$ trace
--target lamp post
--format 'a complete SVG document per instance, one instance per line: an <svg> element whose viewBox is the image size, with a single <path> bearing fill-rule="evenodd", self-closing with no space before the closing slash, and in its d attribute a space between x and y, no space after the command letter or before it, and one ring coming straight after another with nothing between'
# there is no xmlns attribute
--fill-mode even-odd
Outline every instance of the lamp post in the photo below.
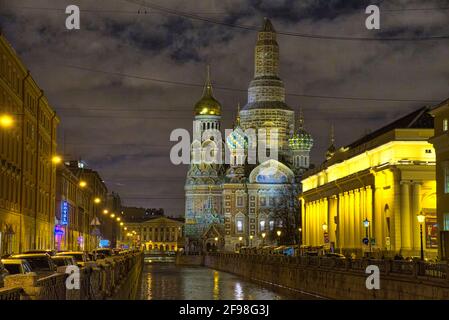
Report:
<svg viewBox="0 0 449 320"><path fill-rule="evenodd" d="M218 251L218 242L219 238L217 237L214 238L215 244L215 250Z"/></svg>
<svg viewBox="0 0 449 320"><path fill-rule="evenodd" d="M370 222L366 217L365 220L363 222L364 228L365 226L366 234L366 238L368 239L369 247L369 251L371 254L371 242L369 238L369 232Z"/></svg>
<svg viewBox="0 0 449 320"><path fill-rule="evenodd" d="M262 237L263 243L262 241L262 246L264 246L265 242L266 233L264 231L261 235Z"/></svg>
<svg viewBox="0 0 449 320"><path fill-rule="evenodd" d="M243 238L241 235L238 239L239 241L239 246L241 249L243 242L242 244Z"/></svg>
<svg viewBox="0 0 449 320"><path fill-rule="evenodd" d="M424 257L423 240L423 224L425 221L425 214L424 216L422 212L417 216L418 221L420 225L420 249L421 261L424 261Z"/></svg>
<svg viewBox="0 0 449 320"><path fill-rule="evenodd" d="M250 235L250 247L252 247L252 245L253 235Z"/></svg>
<svg viewBox="0 0 449 320"><path fill-rule="evenodd" d="M277 232L278 240L278 247L280 244L280 237L282 232L280 231L282 230L278 230Z"/></svg>
<svg viewBox="0 0 449 320"><path fill-rule="evenodd" d="M299 247L301 247L302 243L302 229L300 226L298 230L299 230Z"/></svg>

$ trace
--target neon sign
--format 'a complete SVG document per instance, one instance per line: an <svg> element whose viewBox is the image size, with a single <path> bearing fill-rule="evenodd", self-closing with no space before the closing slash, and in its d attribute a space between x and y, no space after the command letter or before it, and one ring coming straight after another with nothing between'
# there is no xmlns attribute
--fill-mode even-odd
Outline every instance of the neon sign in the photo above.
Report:
<svg viewBox="0 0 449 320"><path fill-rule="evenodd" d="M62 202L61 217L61 225L68 225L68 221L69 207L67 202L65 201Z"/></svg>

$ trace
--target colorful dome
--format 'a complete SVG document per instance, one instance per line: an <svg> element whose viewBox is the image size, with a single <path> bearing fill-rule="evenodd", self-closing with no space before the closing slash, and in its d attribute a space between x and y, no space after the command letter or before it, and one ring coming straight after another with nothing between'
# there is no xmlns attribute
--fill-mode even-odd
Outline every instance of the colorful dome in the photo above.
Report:
<svg viewBox="0 0 449 320"><path fill-rule="evenodd" d="M231 134L229 134L226 140L228 146L230 150L242 149L246 149L248 145L248 139L246 135L240 126L236 126Z"/></svg>
<svg viewBox="0 0 449 320"><path fill-rule="evenodd" d="M293 136L293 137L289 139L289 145L292 150L306 150L310 151L313 145L313 139L311 135L306 131L302 128L300 128Z"/></svg>
<svg viewBox="0 0 449 320"><path fill-rule="evenodd" d="M207 76L205 85L201 99L195 104L194 110L195 116L210 115L221 116L221 104L213 97L212 87L210 79L210 73L208 65L207 72Z"/></svg>

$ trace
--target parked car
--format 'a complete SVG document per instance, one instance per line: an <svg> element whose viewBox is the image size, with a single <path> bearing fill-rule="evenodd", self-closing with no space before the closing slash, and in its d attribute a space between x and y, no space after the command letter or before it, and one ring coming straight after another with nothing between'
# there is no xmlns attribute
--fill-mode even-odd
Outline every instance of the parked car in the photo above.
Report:
<svg viewBox="0 0 449 320"><path fill-rule="evenodd" d="M42 276L48 275L56 271L56 266L51 259L51 257L46 253L35 253L31 254L19 254L11 256L11 258L16 259L25 259L30 265L32 271L37 273Z"/></svg>
<svg viewBox="0 0 449 320"><path fill-rule="evenodd" d="M73 265L76 265L76 261L75 260L72 256L61 255L57 255L52 257L51 258L57 267Z"/></svg>
<svg viewBox="0 0 449 320"><path fill-rule="evenodd" d="M346 258L343 254L337 253L327 252L326 254L325 252L325 257L335 258L342 259L346 259Z"/></svg>
<svg viewBox="0 0 449 320"><path fill-rule="evenodd" d="M56 255L56 251L51 249L42 250L36 249L38 250L29 250L22 253L25 254L35 254L46 253L51 256L52 256Z"/></svg>
<svg viewBox="0 0 449 320"><path fill-rule="evenodd" d="M8 258L10 259L2 259L1 261L5 269L8 271L9 275L20 274L24 274L32 272L32 268L28 261L24 259L14 259Z"/></svg>
<svg viewBox="0 0 449 320"><path fill-rule="evenodd" d="M3 263L0 260L0 288L3 287L4 283L4 279L8 274L9 276L9 274L8 270L4 267Z"/></svg>
<svg viewBox="0 0 449 320"><path fill-rule="evenodd" d="M73 258L78 266L80 267L84 267L86 263L86 262L90 261L89 257L88 257L87 253L86 253L82 251L67 251L63 252L59 252L56 256L69 256Z"/></svg>
<svg viewBox="0 0 449 320"><path fill-rule="evenodd" d="M112 249L108 248L96 248L98 249L94 249L92 252L94 256L100 254L104 255L106 257L111 257L113 254Z"/></svg>

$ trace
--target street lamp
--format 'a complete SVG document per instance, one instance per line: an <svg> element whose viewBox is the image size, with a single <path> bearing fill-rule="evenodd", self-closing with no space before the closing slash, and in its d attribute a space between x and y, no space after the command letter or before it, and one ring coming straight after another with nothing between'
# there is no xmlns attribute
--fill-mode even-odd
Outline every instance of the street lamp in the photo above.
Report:
<svg viewBox="0 0 449 320"><path fill-rule="evenodd" d="M252 247L252 241L254 236L252 235L250 235L250 247Z"/></svg>
<svg viewBox="0 0 449 320"><path fill-rule="evenodd" d="M282 232L280 231L282 230L279 230L275 233L277 233L278 239L278 247L280 244L280 237Z"/></svg>
<svg viewBox="0 0 449 320"><path fill-rule="evenodd" d="M264 231L261 235L263 240L262 246L263 245L264 247L265 241L264 243L266 235L266 234Z"/></svg>
<svg viewBox="0 0 449 320"><path fill-rule="evenodd" d="M302 229L303 228L299 227L299 244L300 248L302 244Z"/></svg>
<svg viewBox="0 0 449 320"><path fill-rule="evenodd" d="M366 234L366 238L368 239L369 247L369 251L371 254L371 239L369 239L369 232L370 222L366 217L365 220L363 222L364 228L365 226Z"/></svg>
<svg viewBox="0 0 449 320"><path fill-rule="evenodd" d="M0 116L0 127L5 128L5 129L8 128L12 127L14 123L14 121L13 117L7 114L5 114Z"/></svg>
<svg viewBox="0 0 449 320"><path fill-rule="evenodd" d="M125 224L122 222L120 222L120 226L123 226Z"/></svg>
<svg viewBox="0 0 449 320"><path fill-rule="evenodd" d="M110 216L111 218L115 218L115 214L111 214Z"/></svg>
<svg viewBox="0 0 449 320"><path fill-rule="evenodd" d="M325 223L323 223L322 228L324 232L327 232L328 228L327 224Z"/></svg>
<svg viewBox="0 0 449 320"><path fill-rule="evenodd" d="M82 188L85 188L87 186L87 182L82 180L79 182L79 186Z"/></svg>
<svg viewBox="0 0 449 320"><path fill-rule="evenodd" d="M122 220L120 219L122 218L118 217L116 218L117 222L120 222Z"/></svg>
<svg viewBox="0 0 449 320"><path fill-rule="evenodd" d="M420 213L417 217L418 221L420 225L420 247L421 261L424 261L424 257L423 240L423 224L425 221L425 216L421 211Z"/></svg>
<svg viewBox="0 0 449 320"><path fill-rule="evenodd" d="M106 209L104 209L103 211L103 215L104 213L105 215L109 213L110 212Z"/></svg>
<svg viewBox="0 0 449 320"><path fill-rule="evenodd" d="M62 158L60 156L56 155L52 157L52 163L56 165L62 162Z"/></svg>
<svg viewBox="0 0 449 320"><path fill-rule="evenodd" d="M98 197L97 196L94 200L94 203L97 204L101 203L101 199Z"/></svg>

